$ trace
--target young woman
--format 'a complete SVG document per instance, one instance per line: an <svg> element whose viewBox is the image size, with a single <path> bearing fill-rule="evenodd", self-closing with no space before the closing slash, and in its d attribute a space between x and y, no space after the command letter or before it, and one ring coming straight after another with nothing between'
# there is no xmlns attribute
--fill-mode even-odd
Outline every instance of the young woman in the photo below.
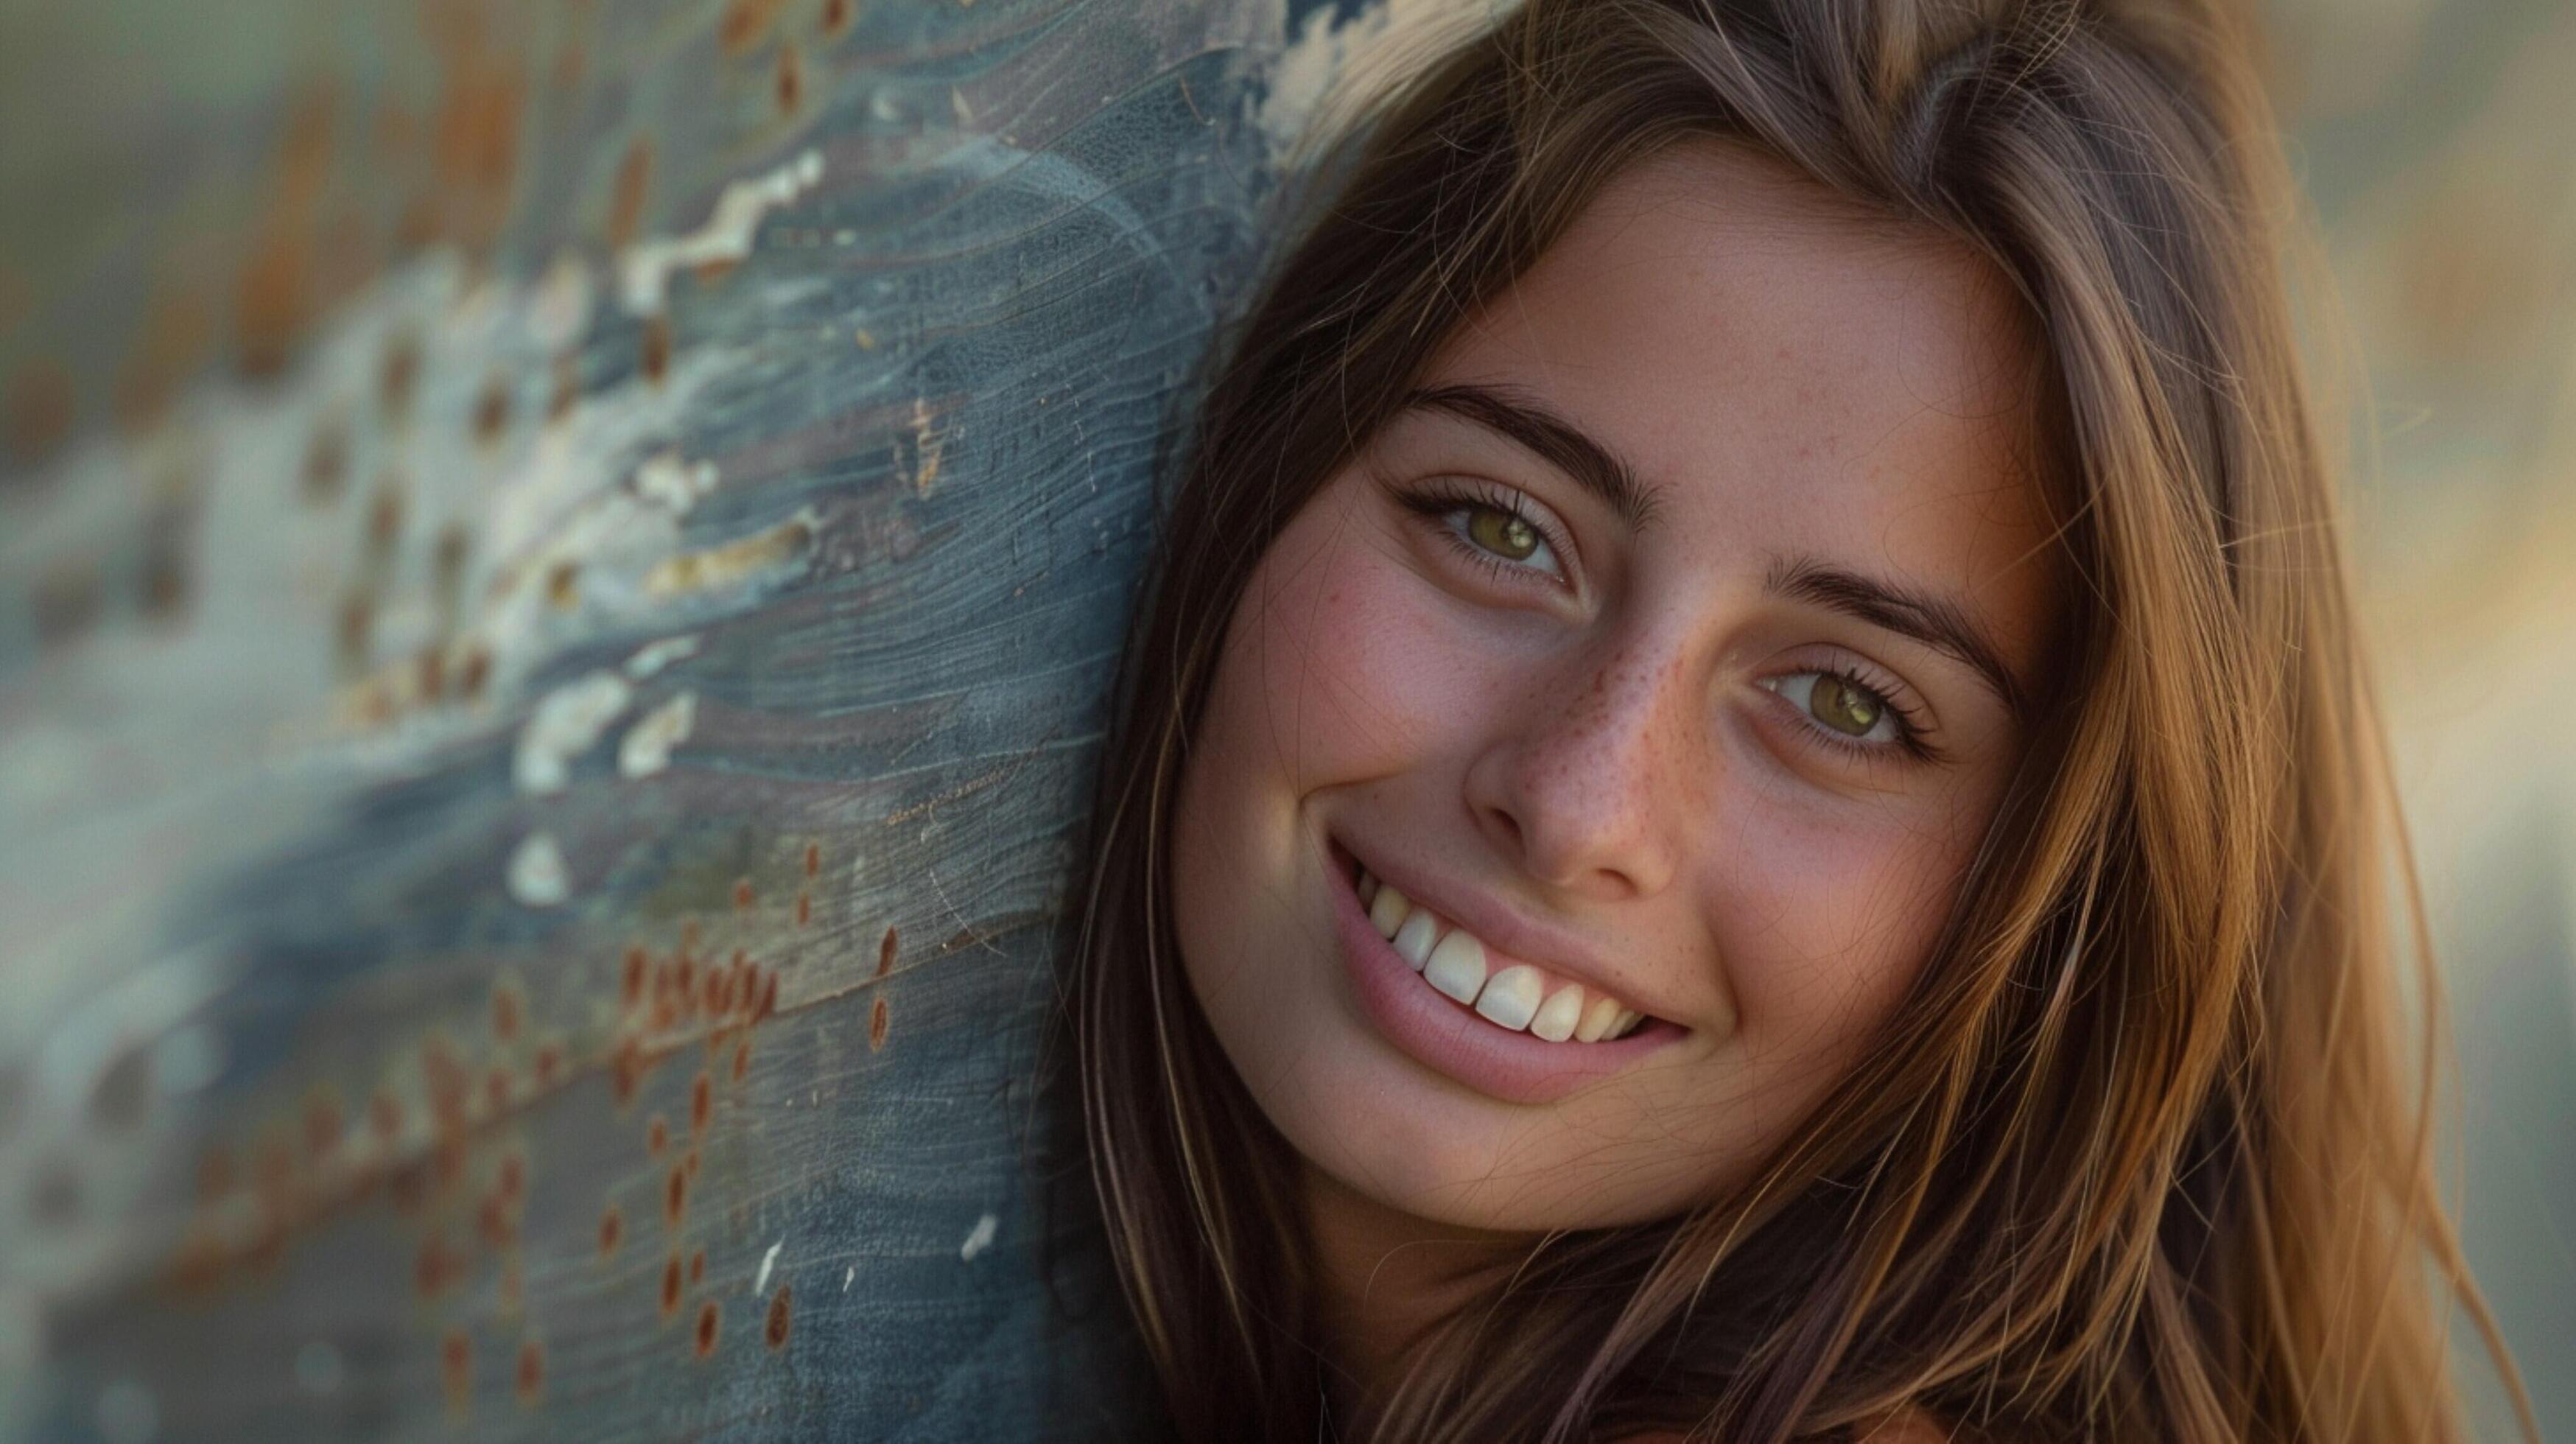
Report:
<svg viewBox="0 0 2576 1444"><path fill-rule="evenodd" d="M2193 0L1537 0L1415 78L1380 112L1243 326L1200 417L1122 678L1069 994L1086 1141L1116 1263L1181 1436L1209 1440L2459 1439L2436 1291L2486 1325L2433 1195L2419 1067L2399 1029L2385 880L2399 859L2336 538L2332 473L2299 376L2275 257L2287 194L2241 33Z"/></svg>

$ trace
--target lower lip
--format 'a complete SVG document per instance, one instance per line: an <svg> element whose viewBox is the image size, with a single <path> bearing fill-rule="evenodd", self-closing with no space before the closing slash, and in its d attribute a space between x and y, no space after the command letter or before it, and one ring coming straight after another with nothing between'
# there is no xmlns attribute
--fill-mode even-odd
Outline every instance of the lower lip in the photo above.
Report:
<svg viewBox="0 0 2576 1444"><path fill-rule="evenodd" d="M1336 843L1330 847L1336 920L1344 962L1365 1011L1380 1031L1413 1060L1480 1093L1514 1104L1541 1104L1556 1101L1596 1081L1620 1072L1684 1035L1684 1028L1652 1018L1624 1039L1591 1043L1553 1042L1522 1032L1505 1030L1430 987L1374 928L1354 891L1355 860Z"/></svg>

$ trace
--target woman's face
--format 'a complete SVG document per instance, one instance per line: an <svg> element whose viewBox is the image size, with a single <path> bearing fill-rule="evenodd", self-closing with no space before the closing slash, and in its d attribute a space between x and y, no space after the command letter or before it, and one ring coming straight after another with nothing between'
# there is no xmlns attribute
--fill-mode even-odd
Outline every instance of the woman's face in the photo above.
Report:
<svg viewBox="0 0 2576 1444"><path fill-rule="evenodd" d="M1186 768L1172 846L1178 935L1193 990L1239 1076L1306 1161L1365 1198L1429 1220L1496 1229L1602 1226L1667 1216L1743 1181L1883 1028L1927 956L2024 743L2012 699L2036 693L2058 573L2024 454L2032 349L2015 303L1988 265L1953 243L1859 218L1771 162L1714 142L1688 142L1626 171L1519 283L1466 321L1432 360L1410 402L1294 517L1248 580Z"/></svg>

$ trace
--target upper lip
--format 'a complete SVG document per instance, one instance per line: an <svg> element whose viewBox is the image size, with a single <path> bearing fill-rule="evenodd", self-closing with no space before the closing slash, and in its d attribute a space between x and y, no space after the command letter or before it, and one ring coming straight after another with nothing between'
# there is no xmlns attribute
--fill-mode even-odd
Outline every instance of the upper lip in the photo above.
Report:
<svg viewBox="0 0 2576 1444"><path fill-rule="evenodd" d="M1383 868L1378 859L1338 837L1333 840L1383 883L1392 885L1405 897L1466 930L1489 949L1488 965L1495 971L1521 961L1617 998L1623 1005L1651 1014L1631 988L1616 981L1617 973L1599 954L1573 935L1553 925L1528 918L1474 890L1458 888L1411 871L1408 863Z"/></svg>

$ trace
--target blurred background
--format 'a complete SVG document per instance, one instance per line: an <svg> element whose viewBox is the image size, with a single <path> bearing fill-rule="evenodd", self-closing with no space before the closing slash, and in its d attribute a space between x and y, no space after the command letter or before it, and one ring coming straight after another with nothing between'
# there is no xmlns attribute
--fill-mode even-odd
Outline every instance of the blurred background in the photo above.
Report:
<svg viewBox="0 0 2576 1444"><path fill-rule="evenodd" d="M821 1439L1112 1435L1134 1361L1060 1317L1039 1279L1061 1225L1028 1186L1048 1136L1030 1102L1048 954L1153 473L1198 356L1277 235L1270 204L1337 82L1401 64L1484 0L529 0L0 2L0 1218L0 1436L66 1438L784 1433ZM2576 1438L2576 145L2576 10L2554 0L2261 0L2273 84L2350 334L2314 337L2321 359L2356 356L2354 545L2458 1043L2452 1165L2468 1249L2552 1438ZM2505 1437L2492 1383L2468 1368L2491 1437ZM1075 1311L1116 1305L1077 1269Z"/></svg>
<svg viewBox="0 0 2576 1444"><path fill-rule="evenodd" d="M2355 401L2354 545L2408 815L2452 1010L2458 1057L2454 1162L2466 1249L2521 1364L2547 1438L2576 1438L2576 727L2576 383L2576 8L2551 0L2266 0L2277 101L2290 128L2292 161L2318 211L2350 334L2337 343L2360 353L2369 395ZM2490 1393L2488 1434L2506 1434Z"/></svg>

